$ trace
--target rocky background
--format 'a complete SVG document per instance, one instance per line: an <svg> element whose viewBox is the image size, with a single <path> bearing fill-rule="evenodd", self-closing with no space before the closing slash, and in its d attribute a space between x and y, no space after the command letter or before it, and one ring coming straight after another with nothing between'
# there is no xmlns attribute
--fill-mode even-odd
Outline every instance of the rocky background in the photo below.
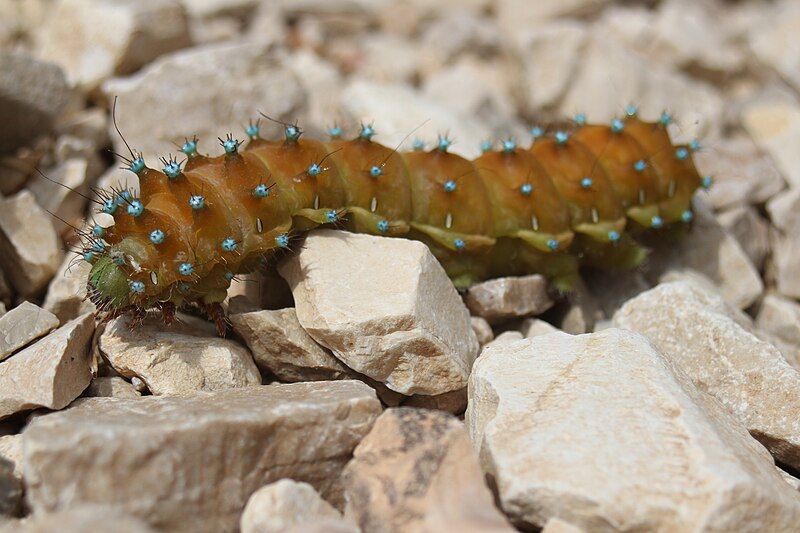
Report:
<svg viewBox="0 0 800 533"><path fill-rule="evenodd" d="M797 531L800 523L800 106L800 3L782 2L547 0L0 0L0 531L330 531L334 532L431 531ZM233 335L217 338L210 323L186 314L169 330L152 320L132 332L122 319L97 327L85 295L86 264L74 260L75 229L84 226L94 188L135 181L109 154L126 150L110 123L110 106L116 95L119 128L150 162L177 150L174 144L196 133L204 150L216 151L216 137L241 130L259 111L284 120L298 120L310 135L322 135L334 122L352 133L360 121L374 121L379 141L392 146L413 130L427 140L449 131L457 154L475 156L482 140L512 136L525 143L528 128L585 112L591 121L608 121L632 103L650 120L666 109L676 117L675 139L701 138L697 164L716 184L697 196L695 230L675 248L655 251L635 273L586 272L585 283L566 298L554 298L540 276L492 280L459 295L429 252L419 243L324 230L313 232L297 254L232 288L228 307ZM278 135L280 127L264 121L262 130Z"/></svg>

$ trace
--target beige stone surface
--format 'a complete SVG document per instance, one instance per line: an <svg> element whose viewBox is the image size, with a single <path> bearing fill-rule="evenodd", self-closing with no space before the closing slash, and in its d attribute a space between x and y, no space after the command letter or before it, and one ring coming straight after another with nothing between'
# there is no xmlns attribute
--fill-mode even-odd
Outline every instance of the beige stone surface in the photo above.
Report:
<svg viewBox="0 0 800 533"><path fill-rule="evenodd" d="M4 360L20 348L43 336L59 325L59 319L51 313L28 301L24 301L19 305L0 317L0 361Z"/></svg>
<svg viewBox="0 0 800 533"><path fill-rule="evenodd" d="M795 467L800 466L800 373L790 366L775 346L760 339L737 322L735 315L719 295L707 291L698 285L684 282L674 282L660 285L630 301L613 317L617 326L640 332L673 364L688 376L699 389L712 395L742 422L773 454L777 459Z"/></svg>
<svg viewBox="0 0 800 533"><path fill-rule="evenodd" d="M89 386L84 392L83 396L88 397L136 398L141 397L141 393L129 382L122 378L117 376L99 376L94 378Z"/></svg>
<svg viewBox="0 0 800 533"><path fill-rule="evenodd" d="M477 340L481 346L491 341L494 337L494 333L489 323L484 318L472 316L470 319L473 331L475 332Z"/></svg>
<svg viewBox="0 0 800 533"><path fill-rule="evenodd" d="M790 0L775 3L775 11L765 12L760 12L760 17L753 21L747 35L749 47L759 60L773 68L796 89L800 89L800 50L794 42L794 38L800 30L800 6Z"/></svg>
<svg viewBox="0 0 800 533"><path fill-rule="evenodd" d="M491 323L497 323L510 319L541 314L552 306L553 302L548 293L548 283L546 278L538 274L525 276L496 278L473 285L467 291L464 298L466 304L471 313L484 318Z"/></svg>
<svg viewBox="0 0 800 533"><path fill-rule="evenodd" d="M217 337L213 333L196 329L189 324L185 326L165 327L154 317L131 331L127 318L118 318L109 323L99 338L98 346L104 357L120 375L130 378L136 376L143 380L154 395L187 393L197 391L212 391L227 388L252 386L261 384L261 377L250 353L245 347L231 340Z"/></svg>
<svg viewBox="0 0 800 533"><path fill-rule="evenodd" d="M659 531L792 530L800 517L800 497L779 477L769 453L747 433L747 429L711 398L698 389L640 334L615 328L598 333L577 336L555 333L486 349L476 363L470 379L466 424L486 474L496 482L502 507L515 524L522 527L543 526L555 516L587 531Z"/></svg>
<svg viewBox="0 0 800 533"><path fill-rule="evenodd" d="M520 333L526 338L532 338L536 336L559 331L555 326L543 320L535 318L524 319L519 328Z"/></svg>
<svg viewBox="0 0 800 533"><path fill-rule="evenodd" d="M37 205L31 193L23 191L14 196L0 200L0 266L17 293L22 296L33 295L42 289L53 276L61 262L62 255L59 238L54 229L50 216Z"/></svg>
<svg viewBox="0 0 800 533"><path fill-rule="evenodd" d="M111 99L115 94L126 106L120 108L117 117L119 126L130 144L143 152L145 159L155 165L158 157L175 151L175 143L182 144L186 137L199 136L202 149L222 154L216 139L232 132L243 140L242 125L257 116L260 108L272 117L293 120L305 101L306 95L299 85L297 77L272 56L268 43L229 42L196 47L162 57L150 64L135 76L111 79L103 85L103 92ZM126 148L115 132L112 136L117 153L126 153ZM120 173L126 179L131 173Z"/></svg>
<svg viewBox="0 0 800 533"><path fill-rule="evenodd" d="M800 223L786 230L783 234L774 231L772 242L773 260L777 290L781 294L796 299L800 299Z"/></svg>
<svg viewBox="0 0 800 533"><path fill-rule="evenodd" d="M741 122L747 132L759 146L771 155L782 174L792 187L800 187L800 154L796 149L796 141L800 132L800 105L796 102L789 98L777 97L765 97L746 106L741 113Z"/></svg>
<svg viewBox="0 0 800 533"><path fill-rule="evenodd" d="M796 227L800 227L800 187L796 187L785 191L771 198L766 205L766 209L772 225L782 231L786 232Z"/></svg>
<svg viewBox="0 0 800 533"><path fill-rule="evenodd" d="M51 512L82 504L112 505L142 519L157 529L176 531L237 531L241 512L249 496L264 485L286 477L312 484L329 502L342 503L338 477L355 446L368 431L382 408L371 388L357 381L335 381L239 388L180 397L147 397L136 399L97 398L83 399L69 410L35 419L23 432L24 462L28 500L34 513Z"/></svg>
<svg viewBox="0 0 800 533"><path fill-rule="evenodd" d="M279 265L279 271L292 287L298 320L308 334L320 344L332 350L336 357L354 370L383 383L389 388L406 395L419 394L436 395L464 388L473 361L478 351L478 341L472 329L468 311L441 266L424 244L414 241L355 234L334 230L317 230L311 232L300 249Z"/></svg>
<svg viewBox="0 0 800 533"><path fill-rule="evenodd" d="M760 270L769 252L769 223L759 215L756 209L750 206L739 206L724 211L718 214L718 221L736 240L747 255L755 268Z"/></svg>
<svg viewBox="0 0 800 533"><path fill-rule="evenodd" d="M91 379L90 345L95 323L94 318L90 313L69 322L34 344L17 353L6 361L0 362L0 419L19 412L39 407L45 407L51 409L62 409L78 396L88 385Z"/></svg>
<svg viewBox="0 0 800 533"><path fill-rule="evenodd" d="M153 533L153 531L144 521L113 509L100 506L85 505L58 512L33 515L18 522L5 526L0 522L0 533L50 533L56 531L63 533L113 532L118 533Z"/></svg>
<svg viewBox="0 0 800 533"><path fill-rule="evenodd" d="M37 53L42 57L59 64L64 68L70 81L86 91L94 90L106 79L115 74L129 74L158 56L191 44L186 11L180 2L173 0L113 0L102 2L87 0L62 0L49 12L41 32L37 32L38 42Z"/></svg>
<svg viewBox="0 0 800 533"><path fill-rule="evenodd" d="M546 523L541 533L584 533L583 529L573 525L558 518L551 518Z"/></svg>
<svg viewBox="0 0 800 533"><path fill-rule="evenodd" d="M61 322L65 322L85 313L96 311L95 305L86 297L86 288L88 275L91 269L91 264L84 261L77 261L72 256L65 258L49 285L44 302L41 306L56 315Z"/></svg>
<svg viewBox="0 0 800 533"><path fill-rule="evenodd" d="M492 136L489 128L478 119L462 113L458 113L425 96L419 91L404 84L379 83L368 80L356 79L344 88L339 106L350 121L357 123L367 117L374 121L376 132L375 140L389 146L397 146L412 130L415 137L429 140L429 147L436 139L438 134L448 131L451 138L458 139L450 148L451 152L470 158L480 155L480 142ZM401 149L408 150L412 142L406 139Z"/></svg>
<svg viewBox="0 0 800 533"><path fill-rule="evenodd" d="M697 151L693 156L697 168L701 175L713 177L713 184L707 192L700 193L714 209L726 209L743 205L764 203L785 188L786 182L770 156L756 146L753 140L745 136L738 136L728 139L714 140L713 149Z"/></svg>
<svg viewBox="0 0 800 533"><path fill-rule="evenodd" d="M310 484L289 479L282 479L262 487L252 494L246 504L240 520L240 533L280 533L293 526L299 526L305 523L326 519L341 519L341 514L320 496Z"/></svg>
<svg viewBox="0 0 800 533"><path fill-rule="evenodd" d="M287 308L278 310L265 310L229 315L234 329L243 339L252 352L255 363L262 370L273 374L281 380L290 382L346 379L354 373L328 350L319 345L301 326L294 308Z"/></svg>
<svg viewBox="0 0 800 533"><path fill-rule="evenodd" d="M761 277L748 256L734 236L721 226L714 215L704 203L696 197L693 206L695 214L692 231L674 246L664 248L651 255L650 262L653 268L648 274L651 282L664 281L664 275L684 271L692 271L700 273L714 283L725 300L732 305L744 310L756 301L763 291L764 287Z"/></svg>
<svg viewBox="0 0 800 533"><path fill-rule="evenodd" d="M767 294L762 301L756 320L756 326L762 331L775 336L788 343L800 347L800 303L776 294Z"/></svg>
<svg viewBox="0 0 800 533"><path fill-rule="evenodd" d="M356 522L363 533L379 532L434 531L509 532L513 530L494 505L491 493L485 484L475 455L463 424L454 417L440 412L406 408L393 408L385 411L377 420L371 431L355 449L354 457L343 472L343 482L347 496L346 516Z"/></svg>

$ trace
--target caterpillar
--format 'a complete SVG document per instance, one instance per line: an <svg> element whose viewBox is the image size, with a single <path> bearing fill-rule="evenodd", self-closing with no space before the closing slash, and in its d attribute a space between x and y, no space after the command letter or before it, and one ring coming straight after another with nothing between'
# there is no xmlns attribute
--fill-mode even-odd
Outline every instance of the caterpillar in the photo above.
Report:
<svg viewBox="0 0 800 533"><path fill-rule="evenodd" d="M363 124L355 138L344 139L341 127L330 128L328 141L304 138L297 124L284 123L282 140L262 139L258 120L246 126L247 144L231 135L219 140L224 153L215 157L200 154L197 137L186 140L181 149L186 161L163 157L160 170L148 166L141 155L130 148L124 164L139 177L139 190L114 189L100 193L99 211L112 216L115 223L107 228L95 223L86 231L81 257L92 265L88 278L88 295L104 317L128 314L141 317L148 308L159 308L169 323L180 305L196 304L205 309L223 335L226 330L221 303L234 276L250 272L288 248L299 234L321 225L334 225L348 230L382 236L417 239L427 244L458 288L492 277L541 272L560 290L569 290L583 265L630 269L645 258L645 244L653 234L679 235L692 222L691 199L696 189L709 186L712 178L700 176L691 158L700 143L673 144L667 129L673 119L666 111L654 122L643 121L631 105L622 116L605 125L587 123L584 115L577 115L570 126L551 132L537 126L531 130L532 144L523 148L512 138L482 144L482 155L470 161L449 151L452 140L442 135L430 149L417 139L409 152L390 148L371 140L376 133L373 124Z"/></svg>

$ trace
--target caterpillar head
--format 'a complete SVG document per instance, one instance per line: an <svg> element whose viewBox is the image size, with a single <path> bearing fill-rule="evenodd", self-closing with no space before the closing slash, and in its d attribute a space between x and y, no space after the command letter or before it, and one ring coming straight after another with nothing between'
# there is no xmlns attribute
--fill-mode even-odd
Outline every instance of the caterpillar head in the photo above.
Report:
<svg viewBox="0 0 800 533"><path fill-rule="evenodd" d="M130 300L132 289L128 276L111 255L98 257L92 266L88 279L88 291L96 304L104 304L114 309L120 309L132 305Z"/></svg>

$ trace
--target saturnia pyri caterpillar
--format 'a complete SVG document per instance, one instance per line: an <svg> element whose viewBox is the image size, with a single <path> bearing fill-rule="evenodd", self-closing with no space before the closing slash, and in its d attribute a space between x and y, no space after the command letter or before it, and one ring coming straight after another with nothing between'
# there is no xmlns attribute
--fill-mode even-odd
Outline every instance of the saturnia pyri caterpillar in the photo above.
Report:
<svg viewBox="0 0 800 533"><path fill-rule="evenodd" d="M623 117L605 125L587 124L583 116L577 116L572 127L549 134L539 128L532 128L533 143L525 149L509 138L496 150L487 142L480 157L470 161L448 151L450 140L442 136L430 151L416 140L412 152L398 152L371 140L376 130L364 124L355 138L345 141L340 128L331 128L328 142L303 138L297 125L285 124L284 138L275 142L261 138L257 121L246 128L247 146L231 136L219 140L225 153L215 158L198 153L196 137L182 145L185 162L163 158L161 170L148 167L141 155L131 150L125 165L139 177L140 191L114 190L103 193L100 211L114 217L114 226L93 225L88 233L82 258L92 264L87 293L105 317L128 313L141 317L148 308L159 307L169 322L176 308L192 302L204 307L224 334L222 303L234 276L251 271L289 246L295 235L321 225L335 225L355 232L416 239L427 244L459 288L490 277L542 273L560 290L569 290L583 264L615 269L637 266L646 254L641 244L654 234L675 234L684 231L692 219L691 198L696 188L710 186L710 178L700 178L690 155L699 145L673 145L667 130L672 119L666 112L654 123L642 121L631 106Z"/></svg>

